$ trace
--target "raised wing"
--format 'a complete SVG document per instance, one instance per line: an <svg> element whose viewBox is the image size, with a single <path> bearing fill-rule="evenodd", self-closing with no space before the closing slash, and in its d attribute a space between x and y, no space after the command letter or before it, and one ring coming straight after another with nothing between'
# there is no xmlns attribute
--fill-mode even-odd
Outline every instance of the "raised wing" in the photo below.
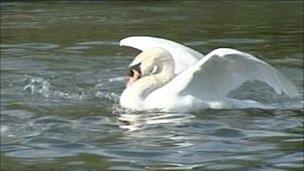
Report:
<svg viewBox="0 0 304 171"><path fill-rule="evenodd" d="M291 96L298 96L299 94L294 84L281 75L275 68L251 55L233 49L223 48L215 50L208 54L202 59L194 65L175 77L175 78L164 87L163 86L163 91L171 91L171 93L178 93L183 96L190 95L198 98L202 100L220 100L227 96L229 92L235 89L241 85L246 81L251 80L258 80L266 83L274 89L277 93Z"/></svg>
<svg viewBox="0 0 304 171"><path fill-rule="evenodd" d="M160 38L151 37L147 36L131 36L133 37L128 37L121 40L120 42L120 46L127 46L132 47L138 49L142 51L149 48L156 47L160 47L165 49L171 53L174 59L175 65L175 74L177 74L193 65L199 61L203 56L202 54L192 49L172 41Z"/></svg>

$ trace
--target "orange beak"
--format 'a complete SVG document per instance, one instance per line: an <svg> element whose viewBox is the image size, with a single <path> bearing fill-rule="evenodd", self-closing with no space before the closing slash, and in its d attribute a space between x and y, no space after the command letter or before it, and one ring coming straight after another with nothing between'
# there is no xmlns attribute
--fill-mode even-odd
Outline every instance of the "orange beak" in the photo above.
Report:
<svg viewBox="0 0 304 171"><path fill-rule="evenodd" d="M131 85L139 79L140 79L141 75L138 71L134 70L132 70L133 72L133 76L131 77L129 77L129 79L126 85L126 87L127 87Z"/></svg>

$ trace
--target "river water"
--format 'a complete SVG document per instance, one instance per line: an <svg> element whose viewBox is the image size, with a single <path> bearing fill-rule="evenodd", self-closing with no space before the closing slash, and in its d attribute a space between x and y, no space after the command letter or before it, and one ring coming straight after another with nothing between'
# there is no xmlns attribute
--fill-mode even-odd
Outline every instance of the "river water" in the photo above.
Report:
<svg viewBox="0 0 304 171"><path fill-rule="evenodd" d="M28 2L1 2L1 170L58 170L77 171L100 170L260 170L303 170L303 98L289 99L278 97L263 89L247 96L254 97L277 106L272 110L253 109L217 110L207 109L192 113L129 113L118 107L119 96L124 87L127 65L133 58L133 51L127 48L118 47L119 40L130 35L145 35L158 36L175 40L205 54L218 47L229 47L250 53L270 63L292 81L303 96L303 3L299 1L287 2L235 2L221 1L215 2L187 1L155 2L151 1L135 2L114 1L110 2Z"/></svg>

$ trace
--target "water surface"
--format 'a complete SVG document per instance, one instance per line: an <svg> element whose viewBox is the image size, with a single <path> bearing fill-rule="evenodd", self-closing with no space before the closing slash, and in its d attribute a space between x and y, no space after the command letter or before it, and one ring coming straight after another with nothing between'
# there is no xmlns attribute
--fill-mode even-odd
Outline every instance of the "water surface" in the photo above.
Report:
<svg viewBox="0 0 304 171"><path fill-rule="evenodd" d="M1 2L1 170L175 170L303 170L303 98L289 99L279 97L259 87L249 88L249 94L243 93L241 98L254 97L277 107L272 110L253 109L217 110L208 109L192 113L132 113L122 110L118 105L119 96L124 87L127 65L132 59L133 50L118 47L119 40L130 35L150 35L173 39L205 54L218 47L231 47L250 53L270 63L292 81L303 96L303 2L204 2L198 1L146 2L112 2Z"/></svg>

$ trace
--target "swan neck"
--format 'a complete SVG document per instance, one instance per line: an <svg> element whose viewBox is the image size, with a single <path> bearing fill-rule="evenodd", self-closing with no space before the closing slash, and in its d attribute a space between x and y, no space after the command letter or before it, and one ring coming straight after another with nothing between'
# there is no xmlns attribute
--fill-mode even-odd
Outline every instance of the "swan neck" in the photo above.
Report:
<svg viewBox="0 0 304 171"><path fill-rule="evenodd" d="M142 78L135 83L134 84L134 89L137 89L137 95L140 99L144 99L152 92L158 88L162 87L164 85L169 81L169 77L164 75L165 74L154 74L156 75L147 76Z"/></svg>
<svg viewBox="0 0 304 171"><path fill-rule="evenodd" d="M147 96L155 90L163 86L167 83L173 78L173 74L164 74L160 73L158 74L152 75L144 77L140 79L124 90L121 97L120 102L123 107L131 108L134 109L141 110L145 109L145 105L144 103Z"/></svg>

